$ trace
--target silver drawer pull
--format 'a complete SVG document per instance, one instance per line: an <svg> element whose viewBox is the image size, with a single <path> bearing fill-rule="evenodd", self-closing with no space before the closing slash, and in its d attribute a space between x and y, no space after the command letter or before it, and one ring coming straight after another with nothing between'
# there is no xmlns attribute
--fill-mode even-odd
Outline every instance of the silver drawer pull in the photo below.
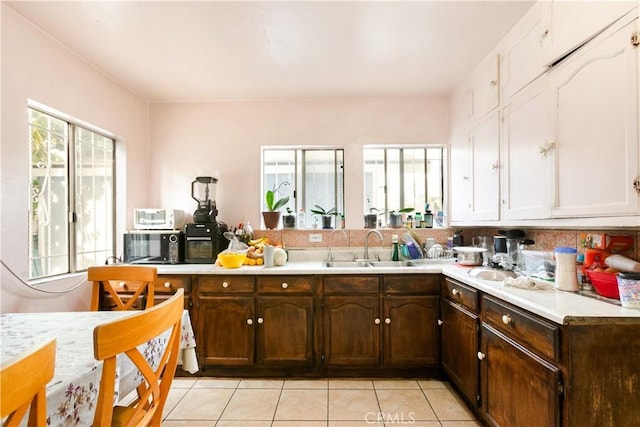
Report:
<svg viewBox="0 0 640 427"><path fill-rule="evenodd" d="M169 288L171 287L171 283L169 282L165 282L164 285L165 288Z"/></svg>
<svg viewBox="0 0 640 427"><path fill-rule="evenodd" d="M458 296L460 292L458 289L454 288L453 290L452 288L452 295L454 296Z"/></svg>
<svg viewBox="0 0 640 427"><path fill-rule="evenodd" d="M283 282L281 285L281 286L283 289L287 289L289 285L287 284L289 283Z"/></svg>
<svg viewBox="0 0 640 427"><path fill-rule="evenodd" d="M118 283L118 285L119 287L124 289L125 288L127 287L126 282L122 281Z"/></svg>
<svg viewBox="0 0 640 427"><path fill-rule="evenodd" d="M228 288L229 287L229 283L225 281L225 282L222 283L222 287L224 288Z"/></svg>
<svg viewBox="0 0 640 427"><path fill-rule="evenodd" d="M510 324L512 321L512 317L506 314L502 316L502 322L506 325Z"/></svg>

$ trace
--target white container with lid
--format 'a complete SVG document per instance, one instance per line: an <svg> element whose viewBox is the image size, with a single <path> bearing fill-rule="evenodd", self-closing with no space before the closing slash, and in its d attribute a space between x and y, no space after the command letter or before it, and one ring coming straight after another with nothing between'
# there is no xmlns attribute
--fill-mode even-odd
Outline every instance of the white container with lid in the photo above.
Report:
<svg viewBox="0 0 640 427"><path fill-rule="evenodd" d="M556 247L554 253L556 259L555 278L555 287L560 290L575 292L579 290L577 275L576 261L577 255L577 249L570 247Z"/></svg>

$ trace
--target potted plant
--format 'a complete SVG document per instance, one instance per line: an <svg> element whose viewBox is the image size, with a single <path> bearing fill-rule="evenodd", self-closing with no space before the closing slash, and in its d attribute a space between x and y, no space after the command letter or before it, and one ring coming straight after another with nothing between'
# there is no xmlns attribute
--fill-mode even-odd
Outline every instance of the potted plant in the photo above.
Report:
<svg viewBox="0 0 640 427"><path fill-rule="evenodd" d="M317 215L320 215L322 219L322 229L332 229L333 227L332 221L333 217L337 215L337 211L335 207L328 210L326 210L322 207L318 205L314 205L316 209L311 209L311 212Z"/></svg>
<svg viewBox="0 0 640 427"><path fill-rule="evenodd" d="M284 228L295 228L296 226L296 218L291 208L287 207L286 209L286 213L283 217L283 224Z"/></svg>
<svg viewBox="0 0 640 427"><path fill-rule="evenodd" d="M402 228L403 224L402 218L402 214L405 213L413 212L415 208L402 208L404 209L399 209L397 212L393 210L389 212L389 227L394 228Z"/></svg>
<svg viewBox="0 0 640 427"><path fill-rule="evenodd" d="M282 182L276 189L272 190L268 190L265 195L265 199L267 210L262 212L264 222L267 229L276 229L278 225L280 219L281 213L279 210L282 206L286 205L289 201L289 196L285 196L276 200L275 197L275 193L279 192L279 188L283 185L288 184L287 182Z"/></svg>

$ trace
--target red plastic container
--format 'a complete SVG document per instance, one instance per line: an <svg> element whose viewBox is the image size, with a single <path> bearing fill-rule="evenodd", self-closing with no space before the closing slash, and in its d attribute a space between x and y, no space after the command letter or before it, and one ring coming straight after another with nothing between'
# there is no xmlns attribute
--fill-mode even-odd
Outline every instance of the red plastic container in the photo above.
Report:
<svg viewBox="0 0 640 427"><path fill-rule="evenodd" d="M590 270L587 270L587 275L590 281L599 295L610 298L620 299L616 273L598 272Z"/></svg>

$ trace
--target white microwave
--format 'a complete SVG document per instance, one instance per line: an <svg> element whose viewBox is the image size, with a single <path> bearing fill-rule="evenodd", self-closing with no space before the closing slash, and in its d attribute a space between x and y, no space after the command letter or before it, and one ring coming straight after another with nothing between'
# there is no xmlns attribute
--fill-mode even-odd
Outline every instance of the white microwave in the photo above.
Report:
<svg viewBox="0 0 640 427"><path fill-rule="evenodd" d="M167 209L161 209L145 208L143 209L134 209L134 229L139 230L178 230L182 229L185 223L185 214L183 210Z"/></svg>

